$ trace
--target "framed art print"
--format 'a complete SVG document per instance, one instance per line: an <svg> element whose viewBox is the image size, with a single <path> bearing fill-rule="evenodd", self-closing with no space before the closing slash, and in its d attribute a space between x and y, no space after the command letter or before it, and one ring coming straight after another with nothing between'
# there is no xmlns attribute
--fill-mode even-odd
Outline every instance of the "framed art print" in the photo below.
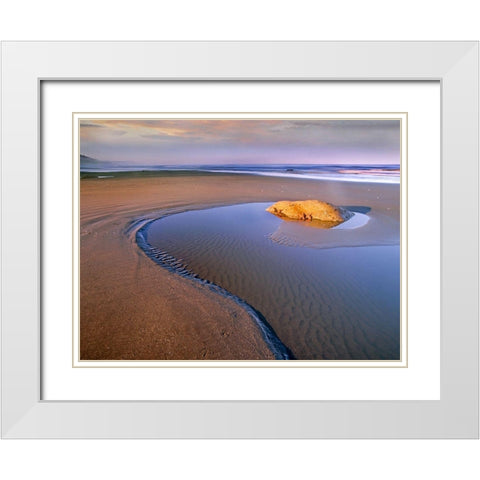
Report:
<svg viewBox="0 0 480 480"><path fill-rule="evenodd" d="M2 204L3 313L2 361L3 435L8 438L477 438L478 434L478 43L421 43L223 42L189 43L8 43L3 43Z"/></svg>
<svg viewBox="0 0 480 480"><path fill-rule="evenodd" d="M407 365L406 319L401 316L401 250L406 263L406 243L401 249L401 172L406 193L406 114L216 113L131 114L74 113L74 229L74 305L74 366L137 365L142 361L164 366L287 366ZM130 254L139 248L149 260ZM99 305L112 305L99 312ZM128 281L128 271L135 272Z"/></svg>

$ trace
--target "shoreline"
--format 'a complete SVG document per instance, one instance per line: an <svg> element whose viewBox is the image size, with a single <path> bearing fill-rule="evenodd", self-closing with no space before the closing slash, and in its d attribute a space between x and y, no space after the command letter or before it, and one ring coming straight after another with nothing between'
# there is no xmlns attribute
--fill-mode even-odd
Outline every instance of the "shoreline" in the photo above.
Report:
<svg viewBox="0 0 480 480"><path fill-rule="evenodd" d="M350 176L342 175L331 176L310 174L306 173L299 174L270 172L237 170L171 169L147 170L100 170L96 171L90 170L84 170L80 171L80 179L131 178L143 178L175 176L181 177L192 176L220 176L225 175L257 177L284 180L292 179L295 180L304 180L325 182L347 183L377 185L400 185L400 177L376 176L369 176L358 174Z"/></svg>
<svg viewBox="0 0 480 480"><path fill-rule="evenodd" d="M274 356L276 360L296 360L291 351L282 342L263 315L251 305L241 298L237 296L218 285L200 277L196 274L185 268L180 261L171 255L152 246L146 239L145 234L152 223L166 216L161 216L145 223L139 228L135 230L135 236L138 247L154 262L168 271L181 277L208 287L211 291L220 295L225 298L233 300L238 305L250 316L257 325L262 334L264 340ZM199 209L212 208L216 208L203 206ZM183 210L177 213L183 213L190 210Z"/></svg>
<svg viewBox="0 0 480 480"><path fill-rule="evenodd" d="M80 330L81 360L171 360L178 359L241 360L274 359L269 347L257 323L235 302L209 290L205 285L195 285L164 269L160 269L136 244L136 233L148 223L158 217L161 211L163 215L201 208L260 201L275 201L286 198L320 198L334 203L355 204L359 195L374 208L385 213L385 202L380 197L388 197L387 205L398 205L399 185L359 183L348 183L339 189L339 182L259 176L246 174L194 173L169 175L164 172L140 172L147 175L128 173L106 178L96 177L103 172L95 172L94 178L81 178L81 299Z"/></svg>

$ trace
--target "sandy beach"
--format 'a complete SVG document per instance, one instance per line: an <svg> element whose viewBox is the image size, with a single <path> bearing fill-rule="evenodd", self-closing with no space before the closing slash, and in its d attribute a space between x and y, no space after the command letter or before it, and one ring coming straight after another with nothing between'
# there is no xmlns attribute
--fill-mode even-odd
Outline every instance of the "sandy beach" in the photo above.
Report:
<svg viewBox="0 0 480 480"><path fill-rule="evenodd" d="M158 266L140 249L135 240L136 231L147 221L165 214L211 206L256 202L303 199L318 199L338 205L366 205L374 212L399 222L399 185L338 182L234 174L182 172L139 172L135 173L112 173L113 178L98 178L101 174L83 174L80 183L81 207L80 230L80 360L87 360L208 360L272 360L274 356L264 339L258 326L248 313L232 300L219 295L202 285L181 277Z"/></svg>

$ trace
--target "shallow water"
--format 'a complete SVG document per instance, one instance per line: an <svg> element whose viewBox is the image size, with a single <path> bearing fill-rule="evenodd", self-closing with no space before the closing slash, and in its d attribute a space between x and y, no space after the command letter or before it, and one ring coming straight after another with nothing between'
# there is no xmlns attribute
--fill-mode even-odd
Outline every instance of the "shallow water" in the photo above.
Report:
<svg viewBox="0 0 480 480"><path fill-rule="evenodd" d="M346 221L341 228L323 229L296 222L286 222L264 211L271 203L253 203L186 212L169 216L153 222L146 231L148 244L173 256L189 271L221 287L244 300L262 314L281 340L293 353L297 359L363 360L368 359L398 359L400 343L400 254L398 228L398 220L372 212L367 213L368 221L360 214L352 219L351 229Z"/></svg>

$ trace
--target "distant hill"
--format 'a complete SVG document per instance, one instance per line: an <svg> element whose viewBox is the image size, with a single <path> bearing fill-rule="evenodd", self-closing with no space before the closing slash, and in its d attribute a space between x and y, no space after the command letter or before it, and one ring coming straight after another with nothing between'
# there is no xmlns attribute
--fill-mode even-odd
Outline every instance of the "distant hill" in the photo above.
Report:
<svg viewBox="0 0 480 480"><path fill-rule="evenodd" d="M110 167L113 165L109 162L103 161L81 154L80 157L80 169L89 169L94 168L94 169Z"/></svg>
<svg viewBox="0 0 480 480"><path fill-rule="evenodd" d="M95 164L104 163L99 160L88 156L86 155L81 154L80 157L80 163L82 164L87 163L91 163Z"/></svg>

